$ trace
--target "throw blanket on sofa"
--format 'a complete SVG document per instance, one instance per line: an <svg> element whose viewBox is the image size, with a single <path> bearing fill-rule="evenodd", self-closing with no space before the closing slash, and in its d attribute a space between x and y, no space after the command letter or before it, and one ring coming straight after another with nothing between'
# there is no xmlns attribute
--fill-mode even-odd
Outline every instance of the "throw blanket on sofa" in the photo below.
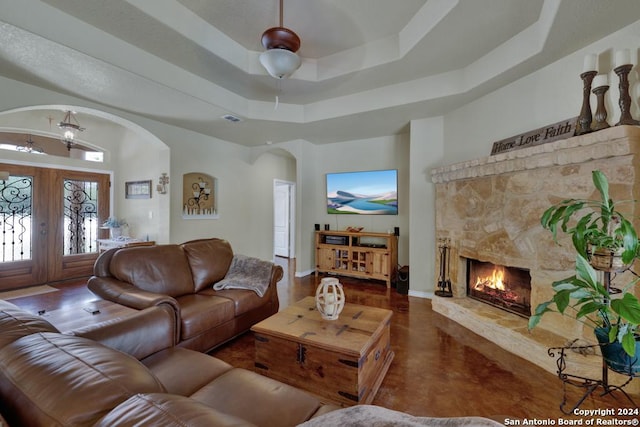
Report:
<svg viewBox="0 0 640 427"><path fill-rule="evenodd" d="M445 418L417 417L404 413L376 406L368 405L359 405L351 407L332 411L301 424L297 427L325 427L330 426L353 427L446 427L499 427L504 425L490 419L479 417L457 417Z"/></svg>
<svg viewBox="0 0 640 427"><path fill-rule="evenodd" d="M223 279L213 285L213 290L232 289L246 289L253 290L258 296L263 297L268 287L270 282L272 267L272 263L268 261L264 261L259 259L235 253L228 271Z"/></svg>

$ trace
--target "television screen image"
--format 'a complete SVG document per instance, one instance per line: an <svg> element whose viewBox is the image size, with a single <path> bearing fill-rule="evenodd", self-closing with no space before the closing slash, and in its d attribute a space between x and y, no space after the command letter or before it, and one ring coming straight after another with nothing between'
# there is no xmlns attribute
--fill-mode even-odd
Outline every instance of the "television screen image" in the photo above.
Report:
<svg viewBox="0 0 640 427"><path fill-rule="evenodd" d="M327 195L327 214L333 214L393 215L398 215L397 192L397 170L378 170L376 171L366 171L335 173L326 173Z"/></svg>

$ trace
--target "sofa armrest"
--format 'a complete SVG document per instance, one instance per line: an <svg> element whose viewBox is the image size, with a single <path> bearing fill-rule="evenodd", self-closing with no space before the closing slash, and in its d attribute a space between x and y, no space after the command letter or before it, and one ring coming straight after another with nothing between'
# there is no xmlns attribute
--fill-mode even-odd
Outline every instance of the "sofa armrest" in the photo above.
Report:
<svg viewBox="0 0 640 427"><path fill-rule="evenodd" d="M271 291L270 295L271 303L273 306L273 313L277 312L279 309L279 299L277 289L277 283L283 278L284 274L283 268L279 265L274 264L272 268L271 278L269 287Z"/></svg>
<svg viewBox="0 0 640 427"><path fill-rule="evenodd" d="M275 285L284 277L284 273L283 269L280 265L274 264L272 268L271 278L270 283L270 285Z"/></svg>
<svg viewBox="0 0 640 427"><path fill-rule="evenodd" d="M112 248L104 252L100 253L94 264L93 270L95 276L101 277L105 277L110 276L109 267L114 254L120 248Z"/></svg>
<svg viewBox="0 0 640 427"><path fill-rule="evenodd" d="M102 298L119 304L141 310L146 308L163 304L167 304L174 308L175 312L179 315L180 311L180 307L175 299L167 295L150 292L143 290L125 282L120 281L112 277L104 277L92 276L88 281L87 286L90 291Z"/></svg>
<svg viewBox="0 0 640 427"><path fill-rule="evenodd" d="M139 311L132 315L95 324L73 331L73 335L84 337L129 354L140 360L162 350L175 346L178 341L178 327L179 323L174 309L170 305L163 304Z"/></svg>

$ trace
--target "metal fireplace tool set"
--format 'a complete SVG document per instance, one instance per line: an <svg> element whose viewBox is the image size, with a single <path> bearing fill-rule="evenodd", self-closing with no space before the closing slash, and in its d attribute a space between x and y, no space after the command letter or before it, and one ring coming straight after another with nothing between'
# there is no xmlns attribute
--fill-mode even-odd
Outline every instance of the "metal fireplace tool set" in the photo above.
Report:
<svg viewBox="0 0 640 427"><path fill-rule="evenodd" d="M438 239L438 247L440 255L440 271L439 278L435 295L442 297L453 297L451 282L449 274L450 269L449 268L450 246L449 248L450 239L446 238Z"/></svg>

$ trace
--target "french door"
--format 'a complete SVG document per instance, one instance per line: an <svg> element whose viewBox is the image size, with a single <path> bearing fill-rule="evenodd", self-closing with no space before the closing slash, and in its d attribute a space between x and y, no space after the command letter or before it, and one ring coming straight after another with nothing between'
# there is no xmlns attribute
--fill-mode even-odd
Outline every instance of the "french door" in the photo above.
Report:
<svg viewBox="0 0 640 427"><path fill-rule="evenodd" d="M96 173L26 166L0 164L0 170L9 172L9 179L0 181L0 290L9 289L91 275L93 265L98 253L97 239L102 237L99 225L109 216L109 175Z"/></svg>

